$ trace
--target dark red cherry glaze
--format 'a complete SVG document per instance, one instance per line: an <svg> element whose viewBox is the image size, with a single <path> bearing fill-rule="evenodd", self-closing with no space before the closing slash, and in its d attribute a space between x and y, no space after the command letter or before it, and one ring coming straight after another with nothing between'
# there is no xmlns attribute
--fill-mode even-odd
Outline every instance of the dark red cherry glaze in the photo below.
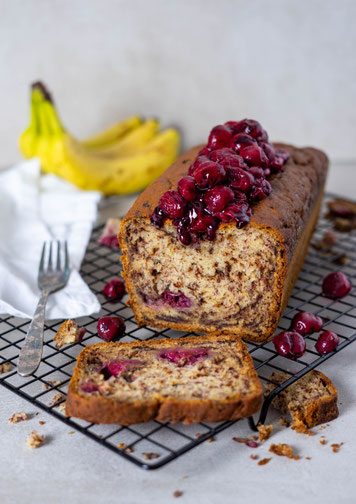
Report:
<svg viewBox="0 0 356 504"><path fill-rule="evenodd" d="M304 336L311 334L315 332L319 332L323 326L323 322L321 318L309 312L303 311L296 314L293 318L291 325L291 330L295 331L299 333Z"/></svg>
<svg viewBox="0 0 356 504"><path fill-rule="evenodd" d="M186 176L182 177L178 183L177 191L171 190L165 192L161 197L158 205L151 215L151 223L159 228L163 227L166 219L171 219L176 227L178 239L185 245L195 245L200 239L214 240L220 223L235 221L238 229L248 224L252 213L250 205L267 197L273 189L267 178L282 169L290 154L282 149L278 149L268 142L268 135L257 120L245 119L241 121L231 121L213 128L209 136L208 143L200 152L189 168Z"/></svg>
<svg viewBox="0 0 356 504"><path fill-rule="evenodd" d="M123 336L125 332L125 324L122 318L115 316L104 316L99 319L97 326L98 335L105 341L111 341L114 339L119 338Z"/></svg>
<svg viewBox="0 0 356 504"><path fill-rule="evenodd" d="M304 339L302 335L297 332L293 331L283 331L276 335L273 339L274 346L279 355L294 360L302 356L305 352L306 348L306 344Z"/></svg>
<svg viewBox="0 0 356 504"><path fill-rule="evenodd" d="M322 333L321 333L315 345L315 347L318 353L322 355L326 354L330 352L334 351L339 344L340 340L337 334L331 331L326 331Z"/></svg>
<svg viewBox="0 0 356 504"><path fill-rule="evenodd" d="M336 272L328 274L324 279L322 286L322 293L327 297L333 299L337 299L346 296L350 291L352 286L350 281L348 277L344 273L340 272Z"/></svg>

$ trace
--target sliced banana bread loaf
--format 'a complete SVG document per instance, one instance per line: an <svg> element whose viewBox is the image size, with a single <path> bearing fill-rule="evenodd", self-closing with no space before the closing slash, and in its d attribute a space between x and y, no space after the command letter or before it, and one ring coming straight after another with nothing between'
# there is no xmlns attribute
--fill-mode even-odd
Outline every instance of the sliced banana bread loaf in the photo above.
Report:
<svg viewBox="0 0 356 504"><path fill-rule="evenodd" d="M122 222L119 235L125 279L131 306L138 324L202 333L222 332L240 336L251 341L261 342L272 338L281 314L286 305L302 265L318 217L328 165L326 154L312 148L298 148L288 145L277 144L273 148L288 153L289 157L282 169L269 177L269 182L260 175L270 170L248 166L240 172L231 172L230 179L238 173L250 183L266 183L268 197L263 193L259 202L255 192L249 208L244 204L246 194L232 186L221 189L221 184L213 187L213 192L201 190L197 197L189 194L196 189L188 176L180 191L188 198L201 197L197 203L182 202L186 210L191 208L190 230L196 229L188 235L189 244L184 244L184 218L178 219L166 218L160 228L151 224L150 218L159 219L160 215L154 212L163 194L168 191L169 204L174 206L174 197L180 205L176 190L180 179L185 176L203 146L196 147L185 153L164 174L142 193ZM210 214L201 219L194 217L204 199ZM213 212L222 201L229 201L230 196L235 201L222 212ZM218 164L203 160L212 172ZM252 185L248 197L261 187ZM199 229L207 231L202 239ZM221 219L216 229L217 215ZM225 177L228 169L233 170L225 165ZM204 172L204 165L197 168ZM211 227L203 227L211 221ZM216 177L223 176L219 171Z"/></svg>
<svg viewBox="0 0 356 504"><path fill-rule="evenodd" d="M117 423L126 425L153 420L188 423L205 421L210 422L226 420L233 420L251 415L257 411L261 405L262 387L244 343L232 336L210 336L204 337L154 340L128 343L100 343L86 347L79 356L69 387L66 403L66 414L97 423Z"/></svg>
<svg viewBox="0 0 356 504"><path fill-rule="evenodd" d="M301 432L305 431L305 427L310 428L322 423L328 422L338 417L339 413L337 403L338 394L337 390L329 378L319 371L313 370L304 376L284 390L279 393L272 401L272 405L283 413L289 413L293 419L293 423L292 427ZM289 374L281 372L273 372L269 379L277 384L267 383L265 386L265 396L269 395L275 388L279 384L281 384L291 377Z"/></svg>

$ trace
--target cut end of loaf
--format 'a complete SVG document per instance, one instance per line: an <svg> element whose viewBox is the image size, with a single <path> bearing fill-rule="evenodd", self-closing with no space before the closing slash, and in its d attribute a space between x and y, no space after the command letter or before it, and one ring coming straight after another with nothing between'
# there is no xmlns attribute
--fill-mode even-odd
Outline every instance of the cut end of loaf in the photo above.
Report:
<svg viewBox="0 0 356 504"><path fill-rule="evenodd" d="M123 237L129 263L124 265L127 287L130 294L130 303L139 323L159 327L169 326L182 330L190 330L206 332L224 332L246 337L272 333L279 316L280 304L280 292L279 283L285 267L285 252L280 236L267 227L249 226L238 230L235 225L223 224L220 228L214 241L201 241L187 247L181 244L177 238L175 227L168 221L162 229L152 226L148 219L129 220L124 226Z"/></svg>

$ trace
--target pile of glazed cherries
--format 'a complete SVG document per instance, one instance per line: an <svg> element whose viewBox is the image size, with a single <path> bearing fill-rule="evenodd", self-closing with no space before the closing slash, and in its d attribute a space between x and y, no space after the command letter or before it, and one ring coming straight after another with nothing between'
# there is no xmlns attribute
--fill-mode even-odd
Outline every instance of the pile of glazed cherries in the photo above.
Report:
<svg viewBox="0 0 356 504"><path fill-rule="evenodd" d="M228 222L235 221L238 228L245 226L251 219L251 204L267 197L273 191L267 179L273 174L279 172L289 157L289 152L276 148L268 141L268 135L259 122L248 118L238 122L230 121L211 129L207 144L200 152L189 168L188 174L179 180L177 190L166 191L161 197L157 206L151 216L151 223L161 228L167 218L172 219L182 244L188 245L204 238L210 241L214 240L220 222Z"/></svg>

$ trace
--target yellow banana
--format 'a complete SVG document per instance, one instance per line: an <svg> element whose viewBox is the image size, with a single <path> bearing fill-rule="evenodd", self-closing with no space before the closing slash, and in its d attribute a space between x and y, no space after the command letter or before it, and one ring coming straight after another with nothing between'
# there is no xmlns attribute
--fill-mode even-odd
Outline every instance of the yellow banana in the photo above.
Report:
<svg viewBox="0 0 356 504"><path fill-rule="evenodd" d="M118 141L122 140L128 133L134 130L142 124L142 118L136 116L132 116L124 120L113 125L102 132L85 140L81 142L84 146L90 149L104 148L109 147L113 145Z"/></svg>
<svg viewBox="0 0 356 504"><path fill-rule="evenodd" d="M30 123L27 129L20 135L19 140L19 147L22 153L25 158L31 158L36 156L37 150L37 143L39 132L39 123L37 111L37 107L38 103L42 98L41 94L35 90L31 94L31 105L30 103L31 110L30 119Z"/></svg>

